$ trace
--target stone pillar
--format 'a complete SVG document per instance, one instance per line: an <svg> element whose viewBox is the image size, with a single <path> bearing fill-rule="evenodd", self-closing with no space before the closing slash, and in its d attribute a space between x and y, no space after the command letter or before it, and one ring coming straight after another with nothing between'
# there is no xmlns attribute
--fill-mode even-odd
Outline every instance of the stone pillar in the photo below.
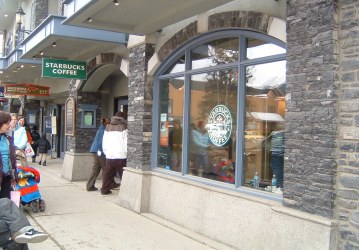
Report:
<svg viewBox="0 0 359 250"><path fill-rule="evenodd" d="M37 27L41 22L47 18L48 14L48 0L34 0L35 8L33 20L34 27Z"/></svg>
<svg viewBox="0 0 359 250"><path fill-rule="evenodd" d="M67 136L67 149L64 160L62 172L63 177L71 181L83 181L88 179L92 168L93 162L92 158L89 152L89 150L101 121L101 92L86 92L78 91L77 88L76 80L70 80L69 97L74 97L76 109L75 114L75 127L74 136ZM92 105L96 106L96 128L81 128L82 108L83 105Z"/></svg>
<svg viewBox="0 0 359 250"><path fill-rule="evenodd" d="M359 31L358 21L359 17L359 8L358 1L340 1L339 15L340 63L340 96L339 121L340 125L339 138L338 166L337 201L336 218L339 223L339 234L338 232L339 244L338 249L359 249L359 87L359 52L359 46L357 38Z"/></svg>
<svg viewBox="0 0 359 250"><path fill-rule="evenodd" d="M333 218L334 212L335 190L337 163L336 159L337 139L337 118L338 76L337 25L336 21L338 16L336 7L337 1L333 0L321 0L315 1L296 0L287 2L287 72L286 101L287 99L285 154L284 175L284 205L290 207L329 218Z"/></svg>
<svg viewBox="0 0 359 250"><path fill-rule="evenodd" d="M147 211L150 181L149 176L145 172L151 168L151 165L152 125L152 80L147 76L148 62L154 53L154 46L148 43L144 43L130 49L130 60L129 67L130 71L129 82L129 100L128 123L128 150L127 167L125 169L121 184L120 195L120 204L137 212L143 212Z"/></svg>

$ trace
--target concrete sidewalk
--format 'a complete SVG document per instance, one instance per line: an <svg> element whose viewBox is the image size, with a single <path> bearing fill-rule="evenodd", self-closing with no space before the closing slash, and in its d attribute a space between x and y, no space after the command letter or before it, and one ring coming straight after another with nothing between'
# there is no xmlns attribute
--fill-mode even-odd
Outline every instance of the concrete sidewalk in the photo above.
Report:
<svg viewBox="0 0 359 250"><path fill-rule="evenodd" d="M35 250L69 249L73 250L80 249L154 249L230 249L229 247L216 242L161 219L151 214L138 214L118 205L118 190L113 190L112 194L103 197L99 191L89 192L85 190L85 182L70 182L61 177L62 159L50 159L46 167L40 166L36 163L29 165L35 167L41 172L41 181L38 186L42 196L46 203L46 212L33 213L30 208L25 210L30 221L38 230L48 232L51 238L39 244L30 244L28 248ZM97 187L101 187L101 181L97 181Z"/></svg>

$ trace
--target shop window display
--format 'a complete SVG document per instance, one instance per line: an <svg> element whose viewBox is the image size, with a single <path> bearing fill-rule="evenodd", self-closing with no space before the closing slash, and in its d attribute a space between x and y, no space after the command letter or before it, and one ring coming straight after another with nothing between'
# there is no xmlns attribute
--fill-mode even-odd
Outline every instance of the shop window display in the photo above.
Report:
<svg viewBox="0 0 359 250"><path fill-rule="evenodd" d="M285 106L285 44L267 36L248 33L229 31L228 35L211 40L207 39L200 43L192 42L178 51L170 61L175 63L170 63L156 74L154 98L158 103L156 107L154 128L158 130L158 139L153 148L157 155L152 167L190 177L201 178L215 184L225 183L236 188L245 187L280 194L283 186L284 132Z"/></svg>

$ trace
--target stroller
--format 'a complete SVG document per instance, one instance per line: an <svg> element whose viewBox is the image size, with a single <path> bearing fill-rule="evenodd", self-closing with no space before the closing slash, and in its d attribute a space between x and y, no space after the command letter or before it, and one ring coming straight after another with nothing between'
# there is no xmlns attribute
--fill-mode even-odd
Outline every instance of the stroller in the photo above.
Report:
<svg viewBox="0 0 359 250"><path fill-rule="evenodd" d="M18 166L17 175L18 173L18 182L16 185L17 190L20 191L20 206L22 210L26 207L31 207L31 210L35 213L44 212L46 208L45 200L41 199L41 195L39 191L37 183L41 182L40 181L40 173L35 168L31 167L26 167Z"/></svg>

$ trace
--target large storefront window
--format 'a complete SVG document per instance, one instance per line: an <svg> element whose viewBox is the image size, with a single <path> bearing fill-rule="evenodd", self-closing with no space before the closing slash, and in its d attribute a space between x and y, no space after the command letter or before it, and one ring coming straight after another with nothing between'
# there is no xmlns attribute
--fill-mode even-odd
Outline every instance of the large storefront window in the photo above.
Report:
<svg viewBox="0 0 359 250"><path fill-rule="evenodd" d="M224 182L234 183L235 177L235 142L237 111L237 99L238 73L237 69L228 69L230 70L212 71L202 74L196 74L191 76L190 87L190 115L190 127L191 129L189 137L190 143L189 147L190 159L188 172L189 174Z"/></svg>
<svg viewBox="0 0 359 250"><path fill-rule="evenodd" d="M182 168L182 139L183 110L184 92L184 80L180 78L172 78L167 80L162 80L160 83L160 121L159 146L158 161L159 167L178 172L180 172Z"/></svg>
<svg viewBox="0 0 359 250"><path fill-rule="evenodd" d="M157 156L152 163L154 169L162 169L181 176L205 181L213 185L225 185L234 189L244 187L275 195L281 195L283 184L284 132L285 106L285 77L286 73L285 52L285 44L273 38L258 33L233 31L213 33L200 42L192 41L169 58L168 63L164 63L155 76L154 109L154 135L158 137L154 142L153 151ZM210 36L215 37L211 41Z"/></svg>

